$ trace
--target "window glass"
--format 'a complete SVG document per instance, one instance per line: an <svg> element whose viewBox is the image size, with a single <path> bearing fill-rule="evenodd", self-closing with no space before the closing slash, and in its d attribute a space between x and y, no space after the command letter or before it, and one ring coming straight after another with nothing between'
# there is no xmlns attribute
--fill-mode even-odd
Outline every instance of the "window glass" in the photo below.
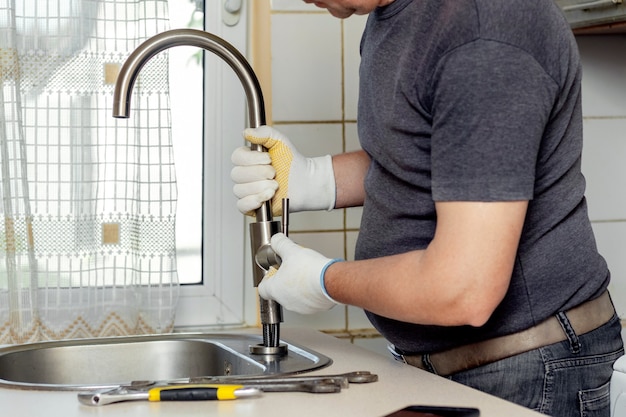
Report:
<svg viewBox="0 0 626 417"><path fill-rule="evenodd" d="M202 226L203 130L202 116L203 112L203 76L202 51L197 48L181 46L169 49L171 113L172 138L174 146L178 193L176 225L177 266L180 284L196 284L202 282ZM169 0L169 8L171 28L187 28L204 29L204 5L202 0Z"/></svg>
<svg viewBox="0 0 626 417"><path fill-rule="evenodd" d="M230 156L235 148L244 144L241 133L246 124L246 99L241 83L233 70L215 54L181 46L170 49L170 82L173 142L177 175L178 199L176 220L177 256L179 279L181 284L175 324L179 330L240 325L256 318L253 300L255 296L251 278L245 278L251 262L245 231L245 218L236 208L236 199L232 191ZM171 28L191 27L205 30L225 40L245 55L247 46L247 2L243 2L239 20L235 23L225 18L223 1L181 0L170 0ZM244 307L250 303L250 310Z"/></svg>

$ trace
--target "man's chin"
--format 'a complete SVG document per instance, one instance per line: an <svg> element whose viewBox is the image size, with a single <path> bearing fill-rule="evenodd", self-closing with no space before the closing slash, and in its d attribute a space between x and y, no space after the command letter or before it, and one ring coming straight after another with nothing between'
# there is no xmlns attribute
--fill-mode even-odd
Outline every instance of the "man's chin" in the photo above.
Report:
<svg viewBox="0 0 626 417"><path fill-rule="evenodd" d="M337 10L327 9L332 16L343 19L347 18L351 16L355 13L355 10L345 10L347 9Z"/></svg>

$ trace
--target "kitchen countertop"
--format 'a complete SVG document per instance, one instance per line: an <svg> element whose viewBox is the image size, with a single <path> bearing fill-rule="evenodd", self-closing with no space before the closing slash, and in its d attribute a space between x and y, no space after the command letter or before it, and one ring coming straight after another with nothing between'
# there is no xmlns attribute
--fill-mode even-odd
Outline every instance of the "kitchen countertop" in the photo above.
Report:
<svg viewBox="0 0 626 417"><path fill-rule="evenodd" d="M313 416L382 416L409 405L440 405L474 407L480 409L480 417L526 417L542 415L532 411L450 381L396 361L391 358L363 349L348 342L307 328L283 327L280 333L285 340L314 350L331 358L334 364L310 374L335 374L360 370L375 373L379 376L379 382L364 384L351 384L350 388L334 394L284 393L265 393L262 397L229 401L175 402L152 403L146 402L127 402L98 407L90 407L79 404L75 392L30 391L0 388L0 402L4 415L14 417L30 417L42 415L47 417L126 416L204 416L217 415L292 416L304 417Z"/></svg>

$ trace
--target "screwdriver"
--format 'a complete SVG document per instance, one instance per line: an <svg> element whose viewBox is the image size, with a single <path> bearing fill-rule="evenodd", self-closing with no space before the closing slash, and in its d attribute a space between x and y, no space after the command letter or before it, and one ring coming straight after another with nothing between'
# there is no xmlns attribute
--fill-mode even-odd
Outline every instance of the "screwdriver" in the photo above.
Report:
<svg viewBox="0 0 626 417"><path fill-rule="evenodd" d="M243 397L258 396L262 392L255 388L249 388L239 385L207 385L199 384L197 385L177 385L153 388L148 390L148 401L190 401L213 400L232 400Z"/></svg>
<svg viewBox="0 0 626 417"><path fill-rule="evenodd" d="M164 401L195 401L218 400L232 400L240 398L261 396L262 391L257 388L240 385L204 384L186 384L182 385L170 385L156 387L145 390L134 389L126 387L121 387L107 391L78 393L78 399L82 404L92 406L100 406L118 402L145 400L153 402Z"/></svg>

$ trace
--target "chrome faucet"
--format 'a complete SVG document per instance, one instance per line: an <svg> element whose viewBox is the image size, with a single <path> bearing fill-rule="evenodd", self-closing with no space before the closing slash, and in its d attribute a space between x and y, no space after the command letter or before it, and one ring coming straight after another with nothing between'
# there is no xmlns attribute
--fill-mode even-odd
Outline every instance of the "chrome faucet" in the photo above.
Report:
<svg viewBox="0 0 626 417"><path fill-rule="evenodd" d="M237 49L221 38L208 32L191 29L176 29L161 33L150 38L136 48L121 67L115 86L113 104L113 118L128 118L130 114L130 106L133 86L138 74L147 61L160 52L175 46L194 46L213 52L226 62L234 70L242 85L247 98L249 127L257 127L266 123L264 102L259 82L251 67L245 58ZM258 286L268 268L276 263L276 257L270 249L270 237L281 230L281 222L273 221L270 201L263 204L255 213L257 221L250 224L254 286ZM260 298L260 312L263 329L263 344L250 347L252 353L267 355L284 355L287 351L286 345L280 343L280 324L282 320L282 307L276 302ZM258 151L266 151L262 146L251 144L251 149Z"/></svg>

